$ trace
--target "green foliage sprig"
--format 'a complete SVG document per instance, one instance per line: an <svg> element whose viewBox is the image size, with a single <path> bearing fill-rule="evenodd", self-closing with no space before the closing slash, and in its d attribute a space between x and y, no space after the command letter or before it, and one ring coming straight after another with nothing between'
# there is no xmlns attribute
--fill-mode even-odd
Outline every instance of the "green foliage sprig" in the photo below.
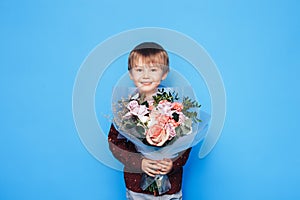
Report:
<svg viewBox="0 0 300 200"><path fill-rule="evenodd" d="M199 108L202 106L199 103L194 100L193 100L188 97L184 97L183 100L182 105L183 103L183 108L182 113L191 119L193 119L193 121L197 123L197 122L201 122L201 120L197 118L197 112L195 111L188 111L189 109L194 108Z"/></svg>
<svg viewBox="0 0 300 200"><path fill-rule="evenodd" d="M178 93L173 92L171 93L170 91L168 92L165 91L163 87L162 89L158 89L157 95L153 96L154 102L154 106L157 106L160 101L165 100L169 101L170 102L174 102L174 101L179 99L178 94Z"/></svg>

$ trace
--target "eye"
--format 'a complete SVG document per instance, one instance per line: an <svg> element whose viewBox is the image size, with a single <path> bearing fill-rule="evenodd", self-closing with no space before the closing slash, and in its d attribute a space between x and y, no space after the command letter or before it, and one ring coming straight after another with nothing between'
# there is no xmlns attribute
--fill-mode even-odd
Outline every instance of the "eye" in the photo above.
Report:
<svg viewBox="0 0 300 200"><path fill-rule="evenodd" d="M156 68L151 68L151 72L157 72L159 70Z"/></svg>
<svg viewBox="0 0 300 200"><path fill-rule="evenodd" d="M140 72L142 72L142 69L140 68L135 68L135 71Z"/></svg>

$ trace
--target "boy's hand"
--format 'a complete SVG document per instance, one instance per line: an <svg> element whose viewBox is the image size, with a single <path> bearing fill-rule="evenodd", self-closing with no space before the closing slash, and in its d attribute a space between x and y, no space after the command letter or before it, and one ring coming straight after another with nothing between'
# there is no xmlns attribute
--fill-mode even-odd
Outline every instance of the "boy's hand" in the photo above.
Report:
<svg viewBox="0 0 300 200"><path fill-rule="evenodd" d="M158 165L159 163L159 161L151 160L146 158L145 157L142 161L141 167L143 172L144 172L148 175L152 177L156 177L154 176L160 174L160 169L162 168Z"/></svg>
<svg viewBox="0 0 300 200"><path fill-rule="evenodd" d="M172 170L173 166L173 161L170 159L164 159L159 161L158 160L158 165L160 168L160 174L163 175L167 174Z"/></svg>
<svg viewBox="0 0 300 200"><path fill-rule="evenodd" d="M145 158L142 161L142 165L141 167L143 171L144 172L149 175L149 176L154 177L159 174L162 175L168 174L172 169L173 167L173 161L170 159L165 159L157 161L156 160L152 160Z"/></svg>

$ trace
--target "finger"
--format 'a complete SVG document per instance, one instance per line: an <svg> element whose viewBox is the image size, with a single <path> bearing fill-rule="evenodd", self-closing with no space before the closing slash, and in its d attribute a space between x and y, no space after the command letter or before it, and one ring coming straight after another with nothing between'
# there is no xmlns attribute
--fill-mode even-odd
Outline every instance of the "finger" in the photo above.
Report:
<svg viewBox="0 0 300 200"><path fill-rule="evenodd" d="M145 172L149 175L152 176L158 175L160 172L159 170L154 170L150 168L147 168Z"/></svg>
<svg viewBox="0 0 300 200"><path fill-rule="evenodd" d="M150 165L152 166L148 167L154 170L158 171L162 169L162 166L156 165Z"/></svg>
<svg viewBox="0 0 300 200"><path fill-rule="evenodd" d="M164 161L159 161L161 162L157 163L157 165L162 166L168 166L170 164L168 162Z"/></svg>
<svg viewBox="0 0 300 200"><path fill-rule="evenodd" d="M153 166L157 166L157 163L147 159L143 159L142 162L142 167L145 168Z"/></svg>
<svg viewBox="0 0 300 200"><path fill-rule="evenodd" d="M169 167L164 167L166 168L163 168L159 171L162 173L167 173L173 168Z"/></svg>
<svg viewBox="0 0 300 200"><path fill-rule="evenodd" d="M146 174L152 177L155 177L155 175L149 172L145 171Z"/></svg>
<svg viewBox="0 0 300 200"><path fill-rule="evenodd" d="M162 168L169 168L173 166L173 163L168 161L162 161L157 164L157 165Z"/></svg>
<svg viewBox="0 0 300 200"><path fill-rule="evenodd" d="M156 160L144 159L145 163L147 164L154 165L158 163L158 161Z"/></svg>
<svg viewBox="0 0 300 200"><path fill-rule="evenodd" d="M158 174L162 175L166 175L168 173L166 172L160 171L160 173Z"/></svg>
<svg viewBox="0 0 300 200"><path fill-rule="evenodd" d="M173 166L172 162L170 163L167 164L169 165L162 165L160 170L160 174L166 174L170 172L172 170Z"/></svg>
<svg viewBox="0 0 300 200"><path fill-rule="evenodd" d="M160 170L161 168L161 167L158 162L154 162L156 163L147 163L146 167L147 165L147 167L152 169L155 170Z"/></svg>
<svg viewBox="0 0 300 200"><path fill-rule="evenodd" d="M160 160L159 163L164 163L162 164L169 165L171 163L172 163L174 162L170 159L163 159L165 160Z"/></svg>
<svg viewBox="0 0 300 200"><path fill-rule="evenodd" d="M150 170L148 169L152 170L156 171L155 170L157 171L161 169L161 167L156 165L147 165L143 168L146 170Z"/></svg>
<svg viewBox="0 0 300 200"><path fill-rule="evenodd" d="M163 169L167 168L167 165L161 164L157 164L157 166L159 170L163 170Z"/></svg>

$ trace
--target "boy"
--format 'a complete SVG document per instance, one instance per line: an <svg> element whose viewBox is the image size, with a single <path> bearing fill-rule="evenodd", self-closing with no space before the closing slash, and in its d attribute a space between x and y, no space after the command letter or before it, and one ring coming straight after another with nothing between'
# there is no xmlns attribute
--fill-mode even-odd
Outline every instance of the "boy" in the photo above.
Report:
<svg viewBox="0 0 300 200"><path fill-rule="evenodd" d="M113 154L118 160L124 164L124 176L126 187L126 196L128 200L143 199L182 199L182 193L181 188L183 167L188 158L191 148L188 149L177 157L173 159L153 160L146 158L136 150L135 145L123 137L120 137L118 132L112 124L108 135L109 147ZM161 81L167 77L169 70L169 60L167 52L158 44L150 42L145 42L135 47L130 53L128 61L128 69L130 78L138 89L139 93L144 95L145 99L151 101L152 97L156 93ZM147 190L142 190L140 184L143 173L153 177L157 175L167 175L171 184L171 189L158 197L156 193L153 193Z"/></svg>

